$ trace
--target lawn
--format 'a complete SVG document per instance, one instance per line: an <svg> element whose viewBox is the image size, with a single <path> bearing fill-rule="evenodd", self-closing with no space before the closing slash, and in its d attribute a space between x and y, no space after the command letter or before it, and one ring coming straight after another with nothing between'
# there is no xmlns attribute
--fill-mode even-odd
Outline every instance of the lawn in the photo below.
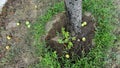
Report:
<svg viewBox="0 0 120 68"><path fill-rule="evenodd" d="M46 48L46 43L45 41L40 39L41 38L44 36L45 32L45 26L47 22L51 20L53 16L63 11L65 11L64 7L64 3L63 2L57 3L52 7L48 10L46 14L38 18L34 25L31 27L31 31L33 35L34 41L33 47L34 46L36 51L35 52L36 56L39 58L39 62L29 66L29 68L61 68L61 64L65 67L63 68L104 68L105 63L106 64L105 60L107 55L106 54L107 50L113 45L113 42L115 38L112 32L113 26L111 25L113 21L114 23L115 21L115 19L113 17L115 14L113 10L115 8L113 4L112 0L83 0L83 12L88 11L86 12L91 12L94 17L95 17L97 26L96 29L94 40L95 44L95 48L91 49L91 51L85 57L77 58L78 60L75 61L75 63L71 63L71 59L64 58L63 57L62 62L59 62L58 57L57 59L57 54L48 48Z"/></svg>

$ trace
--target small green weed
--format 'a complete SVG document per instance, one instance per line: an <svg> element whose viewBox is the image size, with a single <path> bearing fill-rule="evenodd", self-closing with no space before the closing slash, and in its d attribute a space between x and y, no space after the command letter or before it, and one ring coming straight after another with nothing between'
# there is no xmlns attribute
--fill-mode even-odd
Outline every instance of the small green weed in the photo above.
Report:
<svg viewBox="0 0 120 68"><path fill-rule="evenodd" d="M65 28L62 28L61 32L62 34L62 38L60 38L58 39L58 43L65 44L67 44L66 47L67 50L72 48L73 46L73 45L72 41L76 40L76 37L70 37L70 33L67 31L65 31Z"/></svg>
<svg viewBox="0 0 120 68"><path fill-rule="evenodd" d="M39 18L35 25L33 26L34 40L34 44L33 44L36 48L36 54L38 57L42 57L43 58L39 61L40 62L30 67L33 68L61 68L60 65L63 64L64 68L102 68L102 67L104 68L104 64L105 64L104 60L106 56L105 52L106 52L107 49L113 45L114 36L111 32L112 30L111 26L112 28L111 22L115 22L114 18L113 17L114 13L113 9L114 9L113 3L112 1L114 0L83 0L83 12L86 11L92 12L92 13L95 17L98 25L96 29L95 37L95 41L96 47L92 49L86 57L78 58L77 59L74 63L72 63L72 59L68 59L62 58L63 62L58 62L58 59L55 57L57 57L55 53L51 51L47 50L47 48L45 48L45 42L41 41L41 43L39 39L45 32L45 31L44 27L46 22L50 20L53 15L58 13L62 11L64 11L64 3L62 2L59 3L54 5L55 6L49 9L47 13L43 16ZM57 40L61 43L63 43L68 42L70 47L68 48L70 48L74 45L71 42L69 43L69 37L69 33L68 32L64 32L64 28L63 30L63 34L65 39ZM72 39L74 40L75 38L73 37Z"/></svg>
<svg viewBox="0 0 120 68"><path fill-rule="evenodd" d="M54 6L49 8L49 9L46 14L38 18L36 22L35 21L35 25L34 23L32 27L31 25L31 32L33 36L32 38L34 38L33 44L32 44L35 48L35 54L38 58L41 57L41 59L39 59L39 63L28 66L28 68L60 68L60 66L58 65L60 65L58 61L55 57L56 57L54 52L50 51L48 51L46 47L45 48L46 44L45 41L42 40L41 42L40 37L42 37L45 33L45 26L46 22L48 22L52 17L54 15L63 11L64 11L64 2L61 2L59 3L54 4Z"/></svg>

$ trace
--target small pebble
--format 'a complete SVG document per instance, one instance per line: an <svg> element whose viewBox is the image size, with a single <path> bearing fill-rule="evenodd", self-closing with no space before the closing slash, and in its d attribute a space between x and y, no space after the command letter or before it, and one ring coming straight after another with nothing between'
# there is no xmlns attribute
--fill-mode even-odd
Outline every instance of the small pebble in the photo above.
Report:
<svg viewBox="0 0 120 68"><path fill-rule="evenodd" d="M79 42L80 40L81 39L76 40Z"/></svg>

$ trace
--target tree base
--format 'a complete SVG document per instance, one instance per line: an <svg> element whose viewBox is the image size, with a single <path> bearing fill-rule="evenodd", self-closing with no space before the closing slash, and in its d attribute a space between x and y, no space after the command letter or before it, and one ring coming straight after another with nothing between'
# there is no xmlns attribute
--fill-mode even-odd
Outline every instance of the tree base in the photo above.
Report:
<svg viewBox="0 0 120 68"><path fill-rule="evenodd" d="M92 48L95 46L93 40L95 33L95 21L93 16L89 13L87 13L89 14L85 13L82 18L83 23L84 22L88 22L87 23L85 26L81 26L81 33L77 36L75 41L72 41L73 45L73 47L67 51L67 52L70 56L71 57L73 58L75 56L80 56L80 57L84 55L85 56L91 49ZM52 50L57 52L58 57L65 56L66 52L64 50L65 50L65 44L60 44L57 40L60 38L58 37L56 32L62 33L61 32L62 27L63 27L67 28L68 26L68 17L67 19L66 15L64 11L63 13L61 13L57 15L54 17L53 17L52 21L48 22L50 23L47 23L46 27L47 35L45 37L46 43L47 41L47 46L49 46ZM83 40L81 39L85 38L85 40ZM48 28L49 27L51 28Z"/></svg>

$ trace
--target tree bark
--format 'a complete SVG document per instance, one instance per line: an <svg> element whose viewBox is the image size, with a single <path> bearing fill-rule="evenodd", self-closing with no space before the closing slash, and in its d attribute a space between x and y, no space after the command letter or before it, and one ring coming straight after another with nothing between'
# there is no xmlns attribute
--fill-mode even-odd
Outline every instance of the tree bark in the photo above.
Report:
<svg viewBox="0 0 120 68"><path fill-rule="evenodd" d="M69 29L68 29L71 33L74 37L75 36L78 35L81 31L80 26L81 28L82 16L82 0L65 0L65 6L69 20L70 21L69 24Z"/></svg>

